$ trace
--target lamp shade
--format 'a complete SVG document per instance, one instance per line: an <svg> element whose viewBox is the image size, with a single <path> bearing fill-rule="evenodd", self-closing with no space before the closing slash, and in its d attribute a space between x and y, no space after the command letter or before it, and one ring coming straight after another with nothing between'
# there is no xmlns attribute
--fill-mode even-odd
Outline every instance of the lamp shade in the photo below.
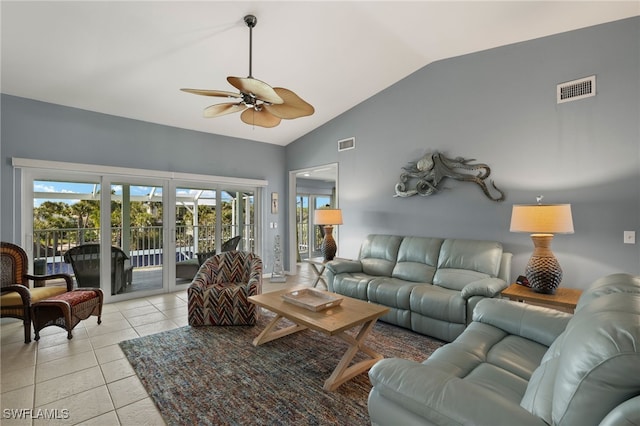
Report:
<svg viewBox="0 0 640 426"><path fill-rule="evenodd" d="M550 205L535 204L531 205L513 205L510 228L510 232L522 232L536 234L570 234L574 233L571 209L571 204L558 204Z"/></svg>
<svg viewBox="0 0 640 426"><path fill-rule="evenodd" d="M314 215L314 223L317 225L339 225L343 224L341 209L328 209L324 208L315 210Z"/></svg>

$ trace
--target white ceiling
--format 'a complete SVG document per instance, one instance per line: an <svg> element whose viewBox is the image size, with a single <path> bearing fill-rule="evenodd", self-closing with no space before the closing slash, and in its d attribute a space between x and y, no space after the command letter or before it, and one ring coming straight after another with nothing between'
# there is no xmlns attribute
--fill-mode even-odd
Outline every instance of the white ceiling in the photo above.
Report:
<svg viewBox="0 0 640 426"><path fill-rule="evenodd" d="M6 1L1 2L2 36L1 88L3 93L144 121L280 145L286 145L433 61L633 16L640 15L640 1L546 1L411 1L197 1L137 1L66 1ZM183 87L237 91L225 81L228 75L243 77L248 76L249 32L242 19L248 13L257 15L258 23L253 32L253 76L270 84L291 89L316 108L314 116L285 121L270 130L241 123L239 113L212 119L201 118L203 108L226 100L193 95L178 91Z"/></svg>

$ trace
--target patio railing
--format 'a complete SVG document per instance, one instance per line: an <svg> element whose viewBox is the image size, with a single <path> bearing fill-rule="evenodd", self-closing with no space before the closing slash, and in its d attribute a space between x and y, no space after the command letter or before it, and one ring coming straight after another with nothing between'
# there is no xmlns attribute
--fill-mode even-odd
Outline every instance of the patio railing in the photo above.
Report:
<svg viewBox="0 0 640 426"><path fill-rule="evenodd" d="M65 263L63 257L64 253L71 248L81 244L94 243L99 243L100 228L69 228L67 229L52 229L34 230L33 245L34 273L39 274L56 273L61 272L72 273L71 266ZM163 231L162 226L149 226L147 227L132 227L129 231L129 248L122 247L123 241L122 228L112 228L110 244L121 248L130 255L131 263L133 267L152 266L160 266L163 262L164 250ZM176 261L191 259L199 252L212 251L215 247L215 225L185 226L176 226L176 250L175 255ZM254 228L251 224L244 228L243 238L239 244L238 249L254 252ZM221 242L238 235L233 225L222 225Z"/></svg>

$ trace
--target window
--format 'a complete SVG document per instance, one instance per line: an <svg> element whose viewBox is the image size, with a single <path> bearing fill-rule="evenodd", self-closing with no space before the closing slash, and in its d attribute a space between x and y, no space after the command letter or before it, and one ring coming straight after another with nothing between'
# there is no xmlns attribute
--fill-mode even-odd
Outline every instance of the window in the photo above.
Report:
<svg viewBox="0 0 640 426"><path fill-rule="evenodd" d="M34 270L52 272L61 271L76 274L70 264L65 262L64 255L72 247L89 244L99 244L102 258L96 273L106 298L125 299L186 288L198 269L197 252L211 252L222 247L222 243L233 237L240 236L237 248L261 254L259 204L266 181L198 175L180 175L153 171L14 159L14 166L21 170L23 187L21 204L23 231L23 244L33 261ZM126 259L120 267L109 260L109 252L116 249L122 250ZM185 261L190 261L191 268L183 268Z"/></svg>

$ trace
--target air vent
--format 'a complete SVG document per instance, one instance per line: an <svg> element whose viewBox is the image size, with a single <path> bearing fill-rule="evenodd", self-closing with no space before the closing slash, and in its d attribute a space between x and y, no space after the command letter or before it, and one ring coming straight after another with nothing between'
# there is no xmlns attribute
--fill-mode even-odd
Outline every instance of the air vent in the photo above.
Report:
<svg viewBox="0 0 640 426"><path fill-rule="evenodd" d="M596 78L595 75L589 77L563 83L557 85L557 104L595 96L596 92Z"/></svg>
<svg viewBox="0 0 640 426"><path fill-rule="evenodd" d="M350 137L352 138L343 139L338 141L338 150L339 152L347 150L354 149L355 147L355 137Z"/></svg>

